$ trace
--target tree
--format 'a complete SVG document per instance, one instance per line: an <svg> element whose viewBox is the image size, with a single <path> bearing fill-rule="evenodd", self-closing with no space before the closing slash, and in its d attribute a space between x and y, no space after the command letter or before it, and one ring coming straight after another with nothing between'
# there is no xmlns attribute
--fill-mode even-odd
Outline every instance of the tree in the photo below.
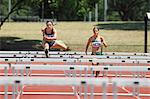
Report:
<svg viewBox="0 0 150 99"><path fill-rule="evenodd" d="M13 16L37 16L42 17L43 14L41 13L43 12L42 7L43 6L42 4L44 3L44 18L54 18L54 16L59 20L67 21L76 20L83 20L84 16L87 15L88 15L89 11L95 12L94 11L96 2L99 6L99 20L103 19L103 6L104 8L103 1L105 0L12 0L12 9L10 13L7 13L8 5L8 0L0 0L0 11L1 9L0 15L5 16L7 17L1 22L0 28L3 24L8 18L10 14ZM126 20L124 21L131 20L143 20L143 15L149 10L150 6L149 7L150 0L108 0L108 20Z"/></svg>
<svg viewBox="0 0 150 99"><path fill-rule="evenodd" d="M2 26L9 17L10 15L16 11L18 11L22 9L25 9L23 8L27 6L24 5L29 5L30 3L30 5L34 4L38 2L38 0L12 0L12 4L14 4L12 8L11 9L11 10L1 22L0 26L0 30ZM6 5L5 4L5 6L6 6Z"/></svg>
<svg viewBox="0 0 150 99"><path fill-rule="evenodd" d="M12 8L11 10L4 19L4 20L1 21L0 28L1 30L1 28L4 23L14 11L18 10L20 6L19 5L25 0L18 0Z"/></svg>
<svg viewBox="0 0 150 99"><path fill-rule="evenodd" d="M146 11L146 8L148 8L147 4L148 2L148 0L109 0L109 11L117 11L120 16L120 17L123 21L134 20L143 20L143 15Z"/></svg>
<svg viewBox="0 0 150 99"><path fill-rule="evenodd" d="M79 4L80 0L58 0L55 2L57 2L56 6L57 5L55 10L54 10L56 13L57 19L60 20L69 20L67 19L71 20L75 20L77 15L76 16L78 9L79 11Z"/></svg>
<svg viewBox="0 0 150 99"><path fill-rule="evenodd" d="M81 0L80 5L80 9L78 10L78 14L77 15L81 17L83 21L83 17L86 15L88 15L89 11L93 11L94 13L95 7L96 2L98 5L99 3L99 10L104 10L100 8L102 8L101 4L102 5L103 5L102 2L104 0ZM99 14L99 16L102 16L102 14ZM98 12L103 12L101 11L100 11Z"/></svg>

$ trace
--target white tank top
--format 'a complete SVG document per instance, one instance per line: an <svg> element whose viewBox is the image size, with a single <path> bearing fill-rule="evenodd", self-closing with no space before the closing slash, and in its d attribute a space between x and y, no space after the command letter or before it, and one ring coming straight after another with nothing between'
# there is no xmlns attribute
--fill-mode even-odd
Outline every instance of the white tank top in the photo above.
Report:
<svg viewBox="0 0 150 99"><path fill-rule="evenodd" d="M99 38L98 36L97 38L92 40L92 47L99 47L103 44L102 43Z"/></svg>

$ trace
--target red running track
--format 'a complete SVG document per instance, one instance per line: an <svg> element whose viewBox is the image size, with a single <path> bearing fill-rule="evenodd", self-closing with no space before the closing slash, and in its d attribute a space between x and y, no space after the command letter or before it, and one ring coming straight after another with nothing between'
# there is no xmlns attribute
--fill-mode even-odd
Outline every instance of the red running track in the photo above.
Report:
<svg viewBox="0 0 150 99"><path fill-rule="evenodd" d="M59 98L66 99L82 99L85 97L83 96L75 95L73 94L73 90L72 86L24 86L23 88L23 92L45 92L50 94L46 94L42 95L43 94L30 95L26 94L19 96L16 99L42 99L40 98L45 99L61 99ZM127 87L123 88L124 87L118 87L117 90L118 90L118 94L120 93L129 94L127 93L131 94L132 93L132 89L131 87ZM150 94L150 87L141 87L140 89L140 93L145 94ZM118 99L137 99L137 97L133 96L118 96ZM94 87L94 93L102 93L102 87ZM108 89L107 87L107 92L110 93L114 92L113 91L113 89L112 85L109 85ZM94 95L94 99L101 99L102 97L102 95ZM147 97L141 96L140 99L146 99L150 98L150 97ZM4 86L0 86L0 91L4 91ZM65 93L72 93L70 94L66 94L62 95L58 93L62 93L65 92L63 93L67 92ZM113 96L107 96L108 99L113 99ZM8 91L12 91L12 89L10 85L8 89ZM4 95L0 95L0 99L4 99ZM90 92L90 86L88 86L88 92ZM57 94L52 94L52 92L54 92L58 94L56 95ZM9 99L11 99L11 95L9 95ZM90 99L90 95L89 94L88 99ZM84 87L83 89L82 87L82 93L83 91ZM79 90L78 87L77 90Z"/></svg>
<svg viewBox="0 0 150 99"><path fill-rule="evenodd" d="M73 92L73 86L25 86L27 85L23 86L23 92L27 93L28 92L44 92L49 94L25 94L16 96L16 99L84 99L84 95L80 96L78 94L74 95ZM131 94L132 92L132 87L118 87L117 86L118 94L124 93L125 94ZM65 72L59 71L32 71L32 74L62 74ZM140 93L143 94L150 94L150 87L140 87ZM138 97L136 96L120 96L119 94L118 98L119 99L138 99ZM102 93L102 87L94 87L94 93ZM111 83L107 89L107 93L111 93L113 92L113 88ZM61 64L59 63L43 63L33 62L31 64ZM102 95L94 95L94 99L101 99L102 97ZM146 96L140 96L140 99L150 99L150 97ZM130 66L137 65L137 64L130 64L123 63L125 64L117 64L120 65L126 65ZM3 92L4 92L4 86L0 86L0 91ZM108 94L107 99L113 99L113 96ZM4 95L0 94L0 99L4 99ZM138 64L140 66L144 65L149 66L150 66L150 64ZM81 65L91 65L91 63L84 63ZM8 91L12 91L12 89L10 85L8 88ZM90 92L90 86L88 86L88 92ZM11 95L8 95L8 99L11 99ZM0 70L0 73L4 73L4 71L2 70ZM68 93L70 94L65 94L63 95L59 93L61 93ZM90 99L90 95L87 95L88 99ZM9 71L10 75L12 72L10 69ZM131 74L126 72L123 74L129 74L129 75ZM109 74L113 74L113 72L109 72ZM150 75L149 71L146 75ZM77 88L77 91L79 91L79 88ZM82 93L83 91L84 87L83 89L82 87ZM54 92L55 92L55 94L51 93ZM67 63L62 63L65 64ZM2 63L1 61L0 63ZM79 64L81 64L80 62Z"/></svg>

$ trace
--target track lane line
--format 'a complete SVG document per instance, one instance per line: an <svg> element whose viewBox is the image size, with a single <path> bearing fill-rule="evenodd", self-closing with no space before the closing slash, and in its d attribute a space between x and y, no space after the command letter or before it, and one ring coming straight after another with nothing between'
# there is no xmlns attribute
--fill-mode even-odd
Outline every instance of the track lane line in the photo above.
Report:
<svg viewBox="0 0 150 99"><path fill-rule="evenodd" d="M119 87L128 93L133 93L131 92L123 86L121 87ZM141 99L137 96L132 96L135 97L137 99Z"/></svg>
<svg viewBox="0 0 150 99"><path fill-rule="evenodd" d="M16 99L20 99L21 93L24 91L23 90L26 86L27 85L23 85L22 90L22 91L20 91L16 98Z"/></svg>
<svg viewBox="0 0 150 99"><path fill-rule="evenodd" d="M81 99L79 95L79 92L76 91L76 95L77 99ZM73 93L75 91L75 87L73 85L72 87Z"/></svg>

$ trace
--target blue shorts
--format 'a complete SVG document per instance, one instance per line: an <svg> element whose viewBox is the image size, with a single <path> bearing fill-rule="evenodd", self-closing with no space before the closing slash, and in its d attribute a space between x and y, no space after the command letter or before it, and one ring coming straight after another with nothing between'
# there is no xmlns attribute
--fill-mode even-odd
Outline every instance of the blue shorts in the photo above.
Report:
<svg viewBox="0 0 150 99"><path fill-rule="evenodd" d="M50 42L47 41L45 42L49 44L49 48L53 46L55 43L55 41L48 41Z"/></svg>

